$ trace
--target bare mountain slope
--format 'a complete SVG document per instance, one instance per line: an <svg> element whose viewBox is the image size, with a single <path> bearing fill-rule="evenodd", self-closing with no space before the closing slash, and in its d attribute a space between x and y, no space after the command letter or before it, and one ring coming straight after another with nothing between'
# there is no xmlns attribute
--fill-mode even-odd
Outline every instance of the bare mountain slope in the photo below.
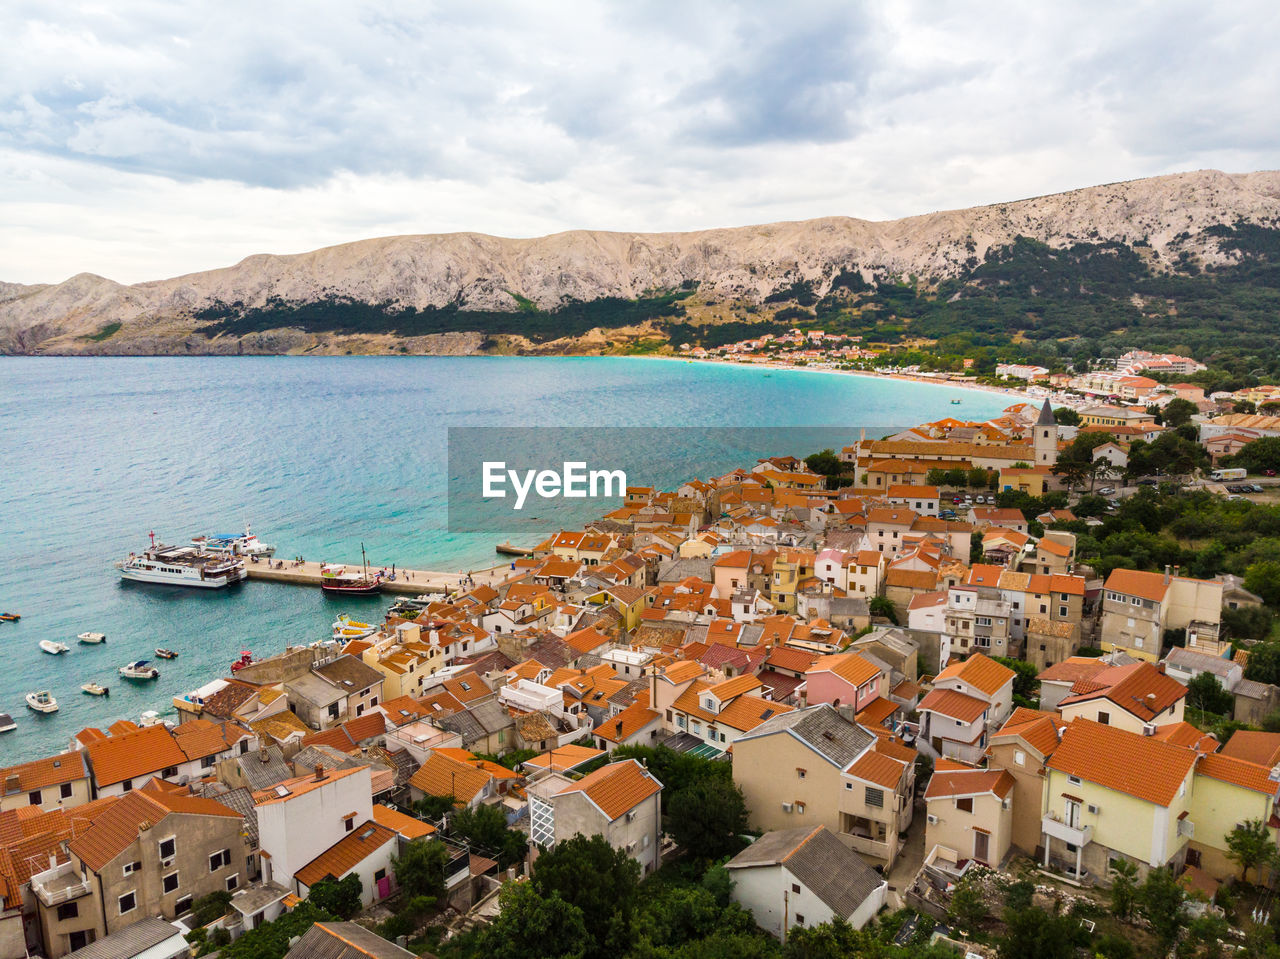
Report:
<svg viewBox="0 0 1280 959"><path fill-rule="evenodd" d="M880 222L841 217L694 232L646 234L574 231L533 239L507 239L472 233L390 237L355 242L295 255L254 255L231 267L127 286L87 273L50 287L0 284L0 352L208 352L193 311L219 303L261 306L273 297L290 302L309 302L334 297L418 307L458 305L464 310L516 310L515 293L548 310L571 300L588 301L608 296L631 298L697 280L711 296L758 300L794 280L812 280L820 293L841 270L858 269L865 278L914 275L924 278L949 277L1020 234L1059 246L1086 239L1149 243L1157 262L1170 262L1172 245L1182 253L1205 227L1242 221L1280 225L1280 172L1228 175L1217 171L1200 171L1087 188L1038 198ZM307 339L284 335L255 340L255 353L308 349ZM1224 255L1208 241L1190 251L1206 262L1220 261ZM88 338L119 323L120 331L97 341Z"/></svg>

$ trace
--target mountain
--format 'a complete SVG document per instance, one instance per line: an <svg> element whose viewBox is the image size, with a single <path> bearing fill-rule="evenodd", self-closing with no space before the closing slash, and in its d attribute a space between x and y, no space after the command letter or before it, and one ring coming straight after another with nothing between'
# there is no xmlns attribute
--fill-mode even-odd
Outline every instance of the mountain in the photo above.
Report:
<svg viewBox="0 0 1280 959"><path fill-rule="evenodd" d="M951 300L1011 282L980 279L1028 242L1059 251L1126 251L1140 277L1191 277L1233 269L1250 256L1271 257L1254 236L1252 252L1231 237L1245 225L1270 234L1280 228L1280 171L1234 175L1199 171L1074 190L1049 196L881 222L840 217L691 232L652 234L574 231L533 239L507 239L471 233L369 239L295 255L254 255L226 268L126 286L86 272L54 285L0 284L0 353L106 353L115 354L343 352L599 352L641 342L666 344L672 335L700 337L712 326L831 319L854 325L879 308L876 324L911 315L874 301L877 292L910 285L914 297Z"/></svg>

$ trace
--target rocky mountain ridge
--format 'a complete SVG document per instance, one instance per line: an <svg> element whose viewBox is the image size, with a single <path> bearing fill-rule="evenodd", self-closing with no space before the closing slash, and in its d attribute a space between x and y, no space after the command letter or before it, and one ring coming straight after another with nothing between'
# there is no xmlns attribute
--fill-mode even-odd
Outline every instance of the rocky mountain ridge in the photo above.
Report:
<svg viewBox="0 0 1280 959"><path fill-rule="evenodd" d="M1225 263L1233 255L1199 234L1208 227L1245 222L1280 227L1280 171L1239 174L1199 171L1086 188L1043 197L878 222L839 217L680 233L628 233L573 231L532 239L507 239L472 233L389 237L364 240L293 255L255 254L230 267L127 286L86 272L54 285L0 284L0 353L93 353L476 352L486 347L482 337L467 332L466 311L552 310L566 303L613 297L632 300L649 292L698 284L701 296L753 304L802 279L821 295L841 273L857 272L867 281L913 276L927 283L956 275L980 262L987 252L1022 235L1056 246L1109 240L1144 247L1158 269L1189 256L1203 264ZM337 299L417 309L457 307L456 330L397 344L396 338L326 336L287 329L209 338L197 313L221 303L256 309L272 302L305 303ZM520 353L528 344L513 336L503 346ZM562 343L559 351L573 352L576 340Z"/></svg>

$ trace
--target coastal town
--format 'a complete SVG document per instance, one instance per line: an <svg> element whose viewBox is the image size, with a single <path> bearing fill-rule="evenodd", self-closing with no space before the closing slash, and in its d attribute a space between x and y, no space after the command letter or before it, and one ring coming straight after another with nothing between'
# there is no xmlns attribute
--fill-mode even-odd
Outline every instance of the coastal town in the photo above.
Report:
<svg viewBox="0 0 1280 959"><path fill-rule="evenodd" d="M1132 514L1153 534L1198 510L1273 516L1273 472L1231 467L1280 434L1280 417L1232 411L1243 400L1264 408L1270 395L1217 396L1144 378L1138 365L1091 379L1073 407L1021 400L986 422L945 418L804 457L772 457L668 490L631 486L615 509L581 528L562 529L505 566L400 595L377 622L340 616L328 641L284 637L277 654L240 660L157 715L78 730L60 753L2 770L0 959L204 955L481 955L502 942L536 942L550 909L567 908L584 944L544 954L666 954L638 917L668 910L673 887L704 897L715 920L699 936L737 937L762 955L800 955L815 935L875 938L905 956L931 942L972 955L1001 955L1021 932L1013 907L1071 919L1071 935L1122 941L1139 950L1254 946L1268 938L1280 824L1280 672L1270 637L1280 566L1264 558L1233 574L1212 529L1173 533L1194 551L1169 564L1133 539L1123 558L1112 541ZM620 875L625 897L602 903L581 886L582 873ZM1174 356L1129 358L1180 370ZM1216 545L1219 566L1190 567ZM1005 371L1033 383L1041 371Z"/></svg>

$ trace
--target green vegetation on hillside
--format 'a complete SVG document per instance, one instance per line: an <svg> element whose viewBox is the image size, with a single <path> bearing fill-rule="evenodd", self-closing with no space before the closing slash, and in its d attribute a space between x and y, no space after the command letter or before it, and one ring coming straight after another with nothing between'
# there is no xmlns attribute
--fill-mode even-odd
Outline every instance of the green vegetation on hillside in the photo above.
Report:
<svg viewBox="0 0 1280 959"><path fill-rule="evenodd" d="M110 338L122 328L122 323L118 322L112 322L104 326L95 333L86 335L81 338L95 342L100 342Z"/></svg>

